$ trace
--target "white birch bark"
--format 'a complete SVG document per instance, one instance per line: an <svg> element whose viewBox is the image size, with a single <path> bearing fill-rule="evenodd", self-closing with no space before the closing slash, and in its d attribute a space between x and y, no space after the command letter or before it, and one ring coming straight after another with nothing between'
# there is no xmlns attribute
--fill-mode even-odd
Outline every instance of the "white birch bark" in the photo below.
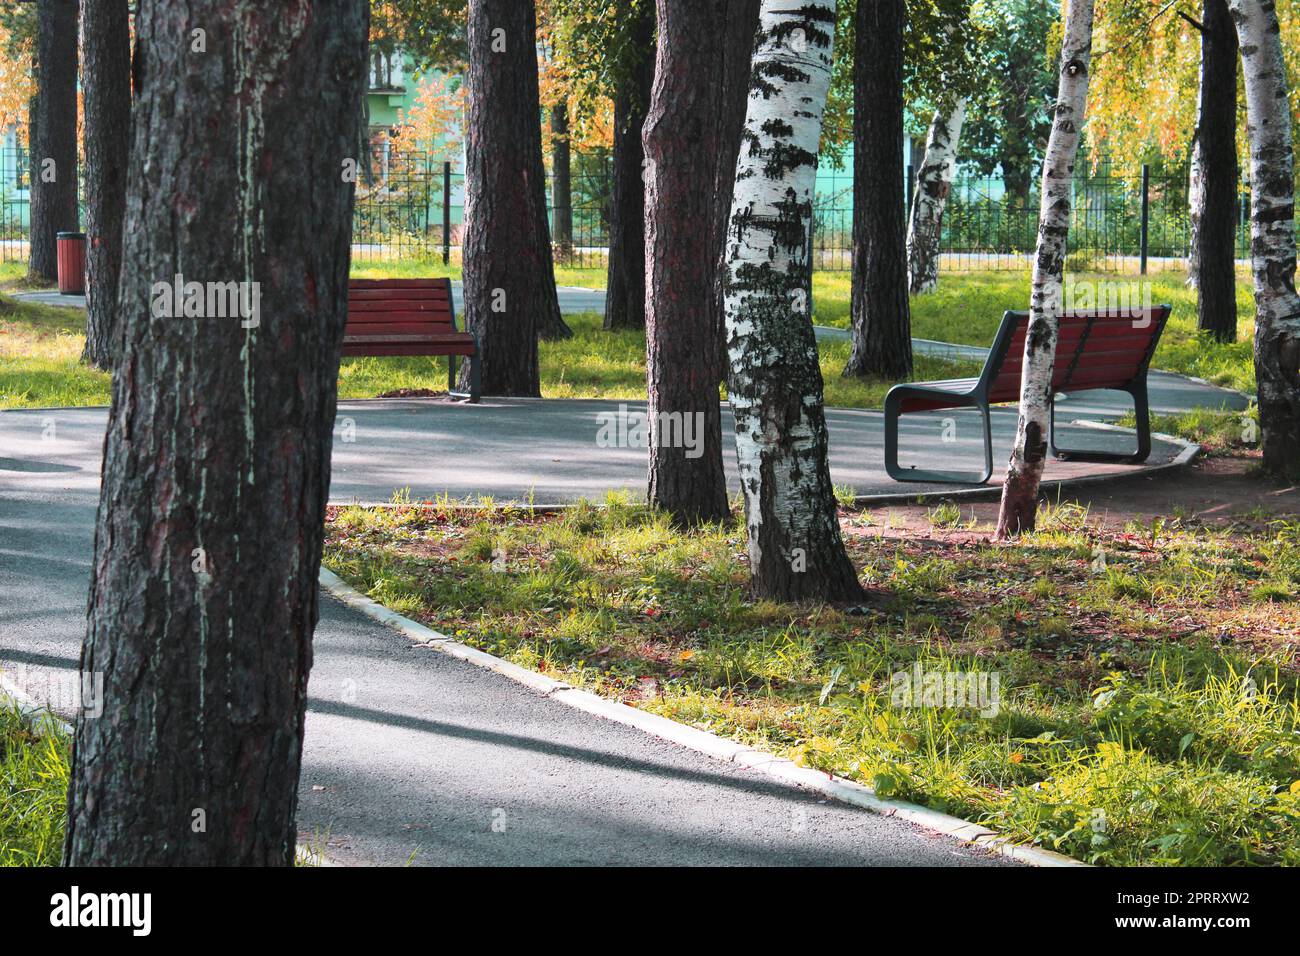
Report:
<svg viewBox="0 0 1300 956"><path fill-rule="evenodd" d="M1034 528L1039 483L1047 454L1052 377L1062 305L1062 285L1071 207L1071 183L1085 110L1091 58L1093 0L1070 0L1065 14L1058 94L1043 170L1037 249L1033 269L1030 316L1025 342L1017 433L1004 484L996 536L999 540Z"/></svg>
<svg viewBox="0 0 1300 956"><path fill-rule="evenodd" d="M805 241L811 213L822 117L829 86L835 22L835 0L763 0L725 253L724 300L730 378L729 393L736 424L736 443L747 525L751 578L756 595L785 600L808 598L847 600L860 596L857 576L843 549L828 463L822 380L805 285L811 268Z"/></svg>
<svg viewBox="0 0 1300 956"><path fill-rule="evenodd" d="M1300 479L1300 301L1295 290L1296 244L1294 225L1294 156L1285 70L1276 9L1272 0L1229 0L1229 7L1237 29L1245 81L1248 116L1247 128L1251 167L1251 251L1256 305L1255 364L1264 464L1265 468L1294 480Z"/></svg>
<svg viewBox="0 0 1300 956"><path fill-rule="evenodd" d="M1186 263L1187 273L1186 285L1190 288L1197 288L1199 279L1200 245L1201 236L1200 232L1202 213L1204 206L1204 151L1201 130L1200 110L1198 105L1198 118L1192 140L1192 147L1189 165L1188 200L1189 222L1189 243ZM1204 82L1204 71L1202 67L1202 86Z"/></svg>
<svg viewBox="0 0 1300 956"><path fill-rule="evenodd" d="M910 292L914 294L930 293L937 287L942 219L955 172L957 150L966 110L966 100L959 97L949 111L937 110L929 130L922 166L917 174L907 237L907 249Z"/></svg>

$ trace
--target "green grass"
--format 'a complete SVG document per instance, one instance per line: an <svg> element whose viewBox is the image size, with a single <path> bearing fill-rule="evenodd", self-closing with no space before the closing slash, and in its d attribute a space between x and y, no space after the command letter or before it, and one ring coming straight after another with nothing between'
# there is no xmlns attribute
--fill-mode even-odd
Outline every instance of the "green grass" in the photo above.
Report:
<svg viewBox="0 0 1300 956"><path fill-rule="evenodd" d="M69 776L69 742L53 728L44 736L35 734L18 710L0 706L0 866L55 866L61 859L66 793Z"/></svg>
<svg viewBox="0 0 1300 956"><path fill-rule="evenodd" d="M81 321L77 311L17 304L0 296L0 407L106 404L110 387L107 377L80 365ZM575 335L571 340L541 345L542 395L552 398L644 399L644 334L637 332L604 332L598 315L568 316ZM1025 307L1029 293L1029 277L1011 273L945 274L936 293L913 299L913 331L918 337L988 346L1005 309ZM1253 390L1249 288L1241 285L1242 330L1239 342L1224 347L1209 343L1195 335L1195 296L1174 276L1153 276L1154 298L1173 302L1176 308L1156 356L1155 365L1246 390ZM400 390L443 390L446 386L446 359L414 358L345 358L340 371L340 399L368 398ZM846 341L819 346L828 405L877 408L893 381L845 379L840 375L851 348ZM850 282L848 273L819 273L814 280L815 321L844 328L849 322ZM459 265L443 266L440 261L358 262L352 274L361 277L460 275ZM950 363L917 355L913 380L976 375L979 363ZM559 284L603 288L604 269L559 268L556 273ZM0 285L22 283L21 264L6 264L0 274Z"/></svg>
<svg viewBox="0 0 1300 956"><path fill-rule="evenodd" d="M0 295L0 408L75 406L108 404L110 379L108 375L81 364L80 357L84 342L85 315L80 310L25 303Z"/></svg>
<svg viewBox="0 0 1300 956"><path fill-rule="evenodd" d="M1234 453L1259 448L1258 407L1253 405L1244 411L1233 411L1199 408L1177 415L1152 415L1150 423L1153 431L1177 436L1201 445L1206 452L1212 455ZM1117 424L1130 428L1135 426L1135 414L1129 412L1117 420Z"/></svg>
<svg viewBox="0 0 1300 956"><path fill-rule="evenodd" d="M1073 276L1074 281L1122 282L1150 282L1152 302L1172 304L1173 310L1154 357L1152 367L1197 377L1225 386L1252 393L1255 387L1252 351L1254 308L1251 280L1240 276L1237 287L1238 333L1236 342L1222 346L1199 335L1196 329L1196 292L1185 285L1181 273L1169 272L1140 277L1085 273ZM917 338L989 347L1005 311L1026 309L1030 300L1030 276L1026 272L944 273L935 292L911 299L912 333ZM818 323L845 328L849 326L849 275L832 273L814 276L814 312Z"/></svg>
<svg viewBox="0 0 1300 956"><path fill-rule="evenodd" d="M78 310L22 303L0 295L0 408L97 405L109 403L109 376L80 364L84 317ZM575 334L570 340L541 344L540 357L543 396L550 398L600 398L636 400L645 398L645 336L641 331L605 332L598 314L570 316L566 319ZM340 369L339 399L371 398L400 389L445 391L447 360L418 357L360 357L343 359ZM848 407L878 407L892 382L883 380L843 379L840 374L849 354L848 342L821 344L821 360L828 405ZM920 378L944 378L977 373L977 363L950 364L932 358L918 357L915 375Z"/></svg>
<svg viewBox="0 0 1300 956"><path fill-rule="evenodd" d="M333 512L327 529L326 564L371 597L476 647L616 699L870 785L884 796L918 801L1092 862L1113 865L1300 864L1300 715L1292 641L1300 629L1300 523L1216 531L1168 520L1106 533L1078 506L1047 508L1040 532L1011 549L971 541L968 530L917 537L887 532L889 516L845 517L850 555L880 597L856 611L751 601L747 595L742 528L735 523L684 534L662 517L613 495L605 508L582 506L554 518L431 506ZM919 663L924 673L998 675L1001 707L990 717L970 707L898 707L894 681ZM958 516L938 509L930 515L934 530L954 525ZM1107 554L1105 573L1094 570L1097 550Z"/></svg>

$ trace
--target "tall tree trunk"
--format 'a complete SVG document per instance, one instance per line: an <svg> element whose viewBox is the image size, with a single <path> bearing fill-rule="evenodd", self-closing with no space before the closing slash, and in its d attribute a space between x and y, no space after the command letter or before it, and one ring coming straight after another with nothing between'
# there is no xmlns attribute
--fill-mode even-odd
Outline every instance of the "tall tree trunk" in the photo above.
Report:
<svg viewBox="0 0 1300 956"><path fill-rule="evenodd" d="M1246 91L1251 169L1251 198L1252 262L1256 307L1254 355L1264 468L1293 481L1300 480L1300 298L1295 289L1296 251L1294 204L1294 156L1286 74L1275 6L1272 0L1228 0L1240 42Z"/></svg>
<svg viewBox="0 0 1300 956"><path fill-rule="evenodd" d="M856 49L854 55L854 175L852 292L852 351L843 373L847 376L884 376L894 379L910 377L912 366L909 289L903 204L898 200L904 188L903 139L903 32L906 15L904 0L882 0L872 3L859 3L856 12Z"/></svg>
<svg viewBox="0 0 1300 956"><path fill-rule="evenodd" d="M567 98L562 98L552 106L550 113L550 126L552 137L552 201L554 220L554 239L561 263L571 261L573 254L573 229L570 122Z"/></svg>
<svg viewBox="0 0 1300 956"><path fill-rule="evenodd" d="M542 157L534 3L530 0L470 0L468 16L468 102L466 132L465 221L463 259L465 324L479 343L483 395L540 397L537 337L560 318L546 210L545 179ZM469 363L462 363L460 388L469 389Z"/></svg>
<svg viewBox="0 0 1300 956"><path fill-rule="evenodd" d="M77 231L79 222L77 195L77 146L78 0L40 0L38 5L37 50L37 120L31 152L30 248L29 275L34 279L52 281L57 280L57 232Z"/></svg>
<svg viewBox="0 0 1300 956"><path fill-rule="evenodd" d="M644 155L642 132L650 100L654 75L655 0L620 0L618 12L629 40L627 46L635 60L625 64L619 78L614 103L614 132L609 254L607 268L605 330L645 327L645 186L643 173Z"/></svg>
<svg viewBox="0 0 1300 956"><path fill-rule="evenodd" d="M715 154L711 243L716 252L712 323L716 331L715 363L719 382L725 382L728 367L724 281L726 270L726 240L734 190L736 166L740 150L748 98L755 37L759 24L760 0L727 0L725 37L720 55L721 95L717 118L718 145ZM811 288L809 284L809 298L811 315Z"/></svg>
<svg viewBox="0 0 1300 956"><path fill-rule="evenodd" d="M116 350L117 285L121 266L126 183L130 143L131 95L131 55L128 0L82 0L82 15L85 133L87 224L87 331L83 360L110 371Z"/></svg>
<svg viewBox="0 0 1300 956"><path fill-rule="evenodd" d="M721 98L720 53L725 30L726 0L657 0L658 36L654 86L642 137L646 158L646 333L650 447L649 500L683 526L725 520L729 513L722 459L717 338L711 321L715 271L720 256L712 241L712 181L700 171L710 169L719 146L717 117Z"/></svg>
<svg viewBox="0 0 1300 956"><path fill-rule="evenodd" d="M1065 16L1060 65L1058 96L1053 115L1053 124L1044 161L1037 247L1033 270L1030 317L1025 341L1017 432L1004 484L995 536L999 541L1034 529L1038 490L1047 452L1050 407L1053 398L1052 383L1062 304L1062 289L1071 204L1071 182L1086 105L1092 45L1093 0L1069 0Z"/></svg>
<svg viewBox="0 0 1300 956"><path fill-rule="evenodd" d="M922 166L918 172L913 199L907 237L907 248L910 291L914 294L930 293L937 287L942 221L943 214L955 172L957 150L966 108L965 99L959 98L950 109L937 111L931 123Z"/></svg>
<svg viewBox="0 0 1300 956"><path fill-rule="evenodd" d="M781 600L855 600L862 594L857 575L843 547L827 458L828 444L818 352L804 293L809 267L805 237L812 212L820 131L829 82L835 23L835 0L806 0L797 7L786 0L763 0L744 129L744 146L738 160L728 242L727 274L725 278L731 402L735 417L737 454L745 506L751 578L756 596Z"/></svg>
<svg viewBox="0 0 1300 956"><path fill-rule="evenodd" d="M1238 173L1236 147L1237 36L1225 0L1204 0L1201 39L1201 58L1197 124L1193 137L1189 187L1190 239L1188 284L1198 288L1198 327L1221 342L1234 342L1237 328L1235 254Z"/></svg>
<svg viewBox="0 0 1300 956"><path fill-rule="evenodd" d="M103 675L104 714L77 722L64 861L72 865L290 865L296 842L295 813L336 400L336 383L346 310L353 185L341 175L340 159L354 153L369 13L363 0L289 6L277 17L220 0L189 0L180 19L171 0L141 0L137 21L145 84L137 88L121 289L123 350L114 376L82 670ZM175 315L170 306L178 271L187 283L249 283L214 317L212 291L193 298L202 317ZM205 29L206 53L192 52L189 27Z"/></svg>

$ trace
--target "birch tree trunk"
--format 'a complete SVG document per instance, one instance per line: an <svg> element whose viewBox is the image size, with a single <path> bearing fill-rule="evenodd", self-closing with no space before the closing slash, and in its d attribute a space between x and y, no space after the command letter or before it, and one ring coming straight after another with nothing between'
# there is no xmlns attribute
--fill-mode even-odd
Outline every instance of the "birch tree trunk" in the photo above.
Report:
<svg viewBox="0 0 1300 956"><path fill-rule="evenodd" d="M1295 289L1296 245L1294 222L1294 156L1286 75L1275 4L1270 0L1228 0L1240 42L1246 90L1252 190L1252 262L1256 307L1256 324L1254 353L1264 468L1293 481L1300 480L1300 300Z"/></svg>
<svg viewBox="0 0 1300 956"><path fill-rule="evenodd" d="M1222 343L1235 340L1237 327L1235 253L1238 167L1236 153L1236 126L1238 45L1235 31L1225 0L1203 0L1201 54L1197 123L1193 136L1189 190L1190 247L1188 261L1188 284L1198 289L1198 327Z"/></svg>
<svg viewBox="0 0 1300 956"><path fill-rule="evenodd" d="M763 0L730 221L724 290L730 366L729 392L736 423L737 454L745 506L751 579L756 596L781 600L854 600L862 595L857 575L843 548L828 464L822 380L805 287L811 265L807 256L806 238L812 207L821 123L829 84L836 16L834 0L808 0L796 6L787 0Z"/></svg>
<svg viewBox="0 0 1300 956"><path fill-rule="evenodd" d="M748 98L755 35L759 24L760 0L727 0L727 24L720 58L721 92L717 120L718 145L713 173L713 203L710 240L716 255L711 319L716 340L715 357L716 374L720 383L725 383L727 375L727 345L725 296L724 292L726 241L734 191L736 166L740 150Z"/></svg>
<svg viewBox="0 0 1300 956"><path fill-rule="evenodd" d="M856 11L854 67L854 177L852 287L852 349L843 374L847 376L886 376L897 380L911 376L912 364L904 208L899 199L904 190L904 162L903 36L906 13L904 0L883 0L859 4Z"/></svg>
<svg viewBox="0 0 1300 956"><path fill-rule="evenodd" d="M907 238L909 289L914 294L926 294L937 287L942 219L955 171L957 149L966 109L966 100L959 97L949 111L937 111L931 124L922 165L917 174Z"/></svg>
<svg viewBox="0 0 1300 956"><path fill-rule="evenodd" d="M625 29L637 59L619 78L614 100L613 165L606 305L604 329L645 328L645 201L643 127L650 100L654 75L655 6L653 0L644 0L636 7L628 0L619 0L618 16L627 22Z"/></svg>
<svg viewBox="0 0 1300 956"><path fill-rule="evenodd" d="M131 56L128 0L82 0L84 129L86 162L87 238L87 333L82 359L106 371L111 370L117 326L117 290L122 253L126 184L130 142L131 94Z"/></svg>
<svg viewBox="0 0 1300 956"><path fill-rule="evenodd" d="M652 100L642 134L646 158L646 334L650 451L648 500L683 526L726 520L729 514L721 447L720 372L717 330L712 321L715 279L720 253L714 241L712 176L706 174L719 150L718 123L722 86L720 68L726 28L727 0L657 0L659 32Z"/></svg>
<svg viewBox="0 0 1300 956"><path fill-rule="evenodd" d="M72 866L291 865L296 844L295 817L336 404L337 375L346 315L353 193L343 162L355 156L359 99L364 93L368 5L362 0L283 4L271 18L257 5L215 0L142 0L136 22L143 84L137 84L120 295L123 347L113 380L81 670L102 677L102 715L80 714L74 744L63 860ZM178 316L170 307L181 278L199 293Z"/></svg>
<svg viewBox="0 0 1300 956"><path fill-rule="evenodd" d="M1053 373L1062 304L1062 285L1071 207L1071 183L1086 105L1091 55L1093 0L1070 0L1065 14L1058 95L1043 168L1039 228L1033 271L1030 316L1025 342L1017 432L1004 485L995 539L1000 540L1034 529L1039 486L1047 452Z"/></svg>

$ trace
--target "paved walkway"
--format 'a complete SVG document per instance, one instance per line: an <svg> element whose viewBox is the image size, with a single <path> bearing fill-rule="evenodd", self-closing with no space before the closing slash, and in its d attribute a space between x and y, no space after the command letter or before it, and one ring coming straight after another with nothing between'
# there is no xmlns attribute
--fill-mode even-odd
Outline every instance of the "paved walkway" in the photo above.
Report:
<svg viewBox="0 0 1300 956"><path fill-rule="evenodd" d="M324 597L311 682L299 815L305 839L328 834L327 853L343 862L443 864L471 863L964 865L994 862L986 855L901 823L830 802L567 707L492 673L433 652L409 648L409 640ZM478 495L556 501L623 488L644 492L645 449L600 446L601 415L644 407L634 402L494 400L473 407L439 400L341 402L331 500L381 502L403 487L417 497ZM0 411L0 663L33 698L53 703L76 670L82 633L106 413L102 408ZM862 494L922 491L927 486L889 482L880 469L881 416L875 411L829 409L833 478ZM922 465L975 454L979 434L972 417L955 413L956 443L941 443L942 416L911 416L903 442ZM1176 411L1198 404L1244 406L1239 396L1162 374L1152 379L1155 410ZM1097 396L1079 395L1061 404L1064 417L1112 417L1120 408ZM998 461L1005 461L1015 411L994 414ZM1136 468L1051 464L1048 478ZM1077 429L1069 440L1112 446L1125 437ZM1159 442L1151 462L1167 461L1176 448ZM734 486L734 452L726 454Z"/></svg>
<svg viewBox="0 0 1300 956"><path fill-rule="evenodd" d="M562 705L506 678L432 651L411 648L409 639L324 596L311 679L298 819L303 841L323 843L329 856L347 863L415 864L882 865L972 865L1005 862L903 823L838 804ZM85 613L103 421L102 412L0 413L0 663L30 697L53 703L75 680ZM25 430L52 415L57 438L44 444Z"/></svg>

